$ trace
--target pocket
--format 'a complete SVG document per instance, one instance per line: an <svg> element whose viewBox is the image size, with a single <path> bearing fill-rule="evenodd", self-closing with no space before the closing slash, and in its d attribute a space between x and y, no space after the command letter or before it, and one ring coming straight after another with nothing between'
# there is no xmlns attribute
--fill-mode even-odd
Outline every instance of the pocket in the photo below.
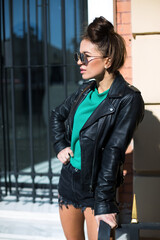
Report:
<svg viewBox="0 0 160 240"><path fill-rule="evenodd" d="M64 171L68 171L69 174L69 170L70 162L66 163L68 164L63 164L62 166L61 173Z"/></svg>
<svg viewBox="0 0 160 240"><path fill-rule="evenodd" d="M71 182L71 177L68 167L69 169L69 163L65 165L63 164L61 171L59 182L59 189L61 188L65 188L69 186L70 186Z"/></svg>

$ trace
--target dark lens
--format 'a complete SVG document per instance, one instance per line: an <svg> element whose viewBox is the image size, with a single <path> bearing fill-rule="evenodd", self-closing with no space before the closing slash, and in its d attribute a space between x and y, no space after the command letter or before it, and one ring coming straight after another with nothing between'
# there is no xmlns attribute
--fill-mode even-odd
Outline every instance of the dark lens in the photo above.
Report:
<svg viewBox="0 0 160 240"><path fill-rule="evenodd" d="M83 53L80 54L80 59L83 64L87 65L88 63L88 61L86 55Z"/></svg>
<svg viewBox="0 0 160 240"><path fill-rule="evenodd" d="M74 55L74 58L77 63L79 59L83 64L87 64L88 62L86 57L84 53L77 53L77 51Z"/></svg>
<svg viewBox="0 0 160 240"><path fill-rule="evenodd" d="M86 66L88 64L88 60L86 55L84 53L83 56L83 61Z"/></svg>
<svg viewBox="0 0 160 240"><path fill-rule="evenodd" d="M78 53L75 53L74 55L74 59L77 63L79 59Z"/></svg>
<svg viewBox="0 0 160 240"><path fill-rule="evenodd" d="M82 53L80 53L80 59L83 64L84 62L84 54Z"/></svg>

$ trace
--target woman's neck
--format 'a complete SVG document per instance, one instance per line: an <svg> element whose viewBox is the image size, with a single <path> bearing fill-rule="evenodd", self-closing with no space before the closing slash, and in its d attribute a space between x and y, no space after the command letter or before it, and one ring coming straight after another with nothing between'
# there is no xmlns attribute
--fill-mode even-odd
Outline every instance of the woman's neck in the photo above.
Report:
<svg viewBox="0 0 160 240"><path fill-rule="evenodd" d="M101 80L96 79L97 85L98 93L102 93L110 88L114 80L114 75L112 74L105 73L104 78Z"/></svg>

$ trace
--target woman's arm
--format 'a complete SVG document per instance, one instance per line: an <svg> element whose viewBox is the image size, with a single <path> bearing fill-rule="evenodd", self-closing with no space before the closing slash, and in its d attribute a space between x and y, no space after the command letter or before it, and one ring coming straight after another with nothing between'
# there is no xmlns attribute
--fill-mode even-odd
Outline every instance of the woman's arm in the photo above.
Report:
<svg viewBox="0 0 160 240"><path fill-rule="evenodd" d="M65 130L66 132L65 126L65 122L68 117L73 103L77 95L77 91L76 93L73 93L72 95L65 99L65 101L59 106L52 110L50 120L51 138L51 139L53 143L53 147L55 151L56 155L64 149L68 147L70 147L70 145L67 141L65 137Z"/></svg>
<svg viewBox="0 0 160 240"><path fill-rule="evenodd" d="M101 168L99 172L95 194L95 215L118 213L118 209L116 201L116 194L117 176L120 165L124 163L125 152L133 136L134 131L141 120L142 120L144 112L144 105L143 100L139 92L135 92L126 96L123 100L119 114L117 118L115 126L109 139L104 149L102 157Z"/></svg>
<svg viewBox="0 0 160 240"><path fill-rule="evenodd" d="M62 151L64 149L70 147L70 143L66 140L65 133L66 133L65 122L66 121L68 117L72 107L75 103L80 95L84 90L84 89L92 84L90 81L85 81L78 89L78 90L67 98L65 100L61 105L52 110L50 120L51 138L56 155ZM69 154L73 155L72 154L72 153L69 149Z"/></svg>

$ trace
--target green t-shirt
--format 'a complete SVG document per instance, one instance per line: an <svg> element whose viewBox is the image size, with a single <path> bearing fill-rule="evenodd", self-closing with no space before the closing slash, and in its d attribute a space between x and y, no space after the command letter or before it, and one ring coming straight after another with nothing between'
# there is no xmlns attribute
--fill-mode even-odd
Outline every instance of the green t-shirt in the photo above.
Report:
<svg viewBox="0 0 160 240"><path fill-rule="evenodd" d="M109 91L109 89L104 92L99 94L97 88L93 89L95 90L90 91L86 97L83 101L78 107L74 116L73 128L72 132L71 143L71 148L73 152L74 156L75 157L71 157L70 162L72 165L73 166L78 169L81 169L81 150L80 146L79 135L80 131L86 122L94 111L102 101L106 98Z"/></svg>

